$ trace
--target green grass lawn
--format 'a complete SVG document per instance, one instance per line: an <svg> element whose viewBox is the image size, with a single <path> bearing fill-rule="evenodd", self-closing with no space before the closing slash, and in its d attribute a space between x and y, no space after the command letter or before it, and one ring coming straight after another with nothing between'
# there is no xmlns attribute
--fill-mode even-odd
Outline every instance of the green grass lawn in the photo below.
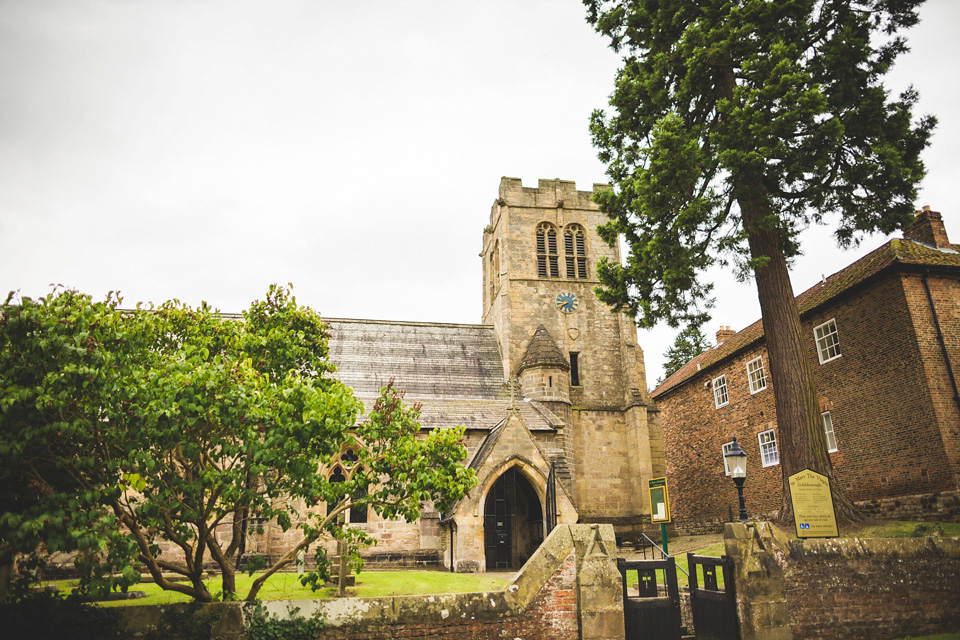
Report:
<svg viewBox="0 0 960 640"><path fill-rule="evenodd" d="M469 574L438 571L364 571L357 576L356 585L347 590L349 597L361 597L478 592L504 589L508 583L503 574ZM335 588L324 588L314 592L300 585L297 573L277 573L269 578L257 596L262 600L321 599L335 597ZM191 601L188 596L175 592L162 590L152 581L131 586L130 590L144 591L148 597L138 599L103 602L101 606L131 606ZM243 574L237 576L237 588L241 598L248 590L254 578ZM54 581L49 583L57 586L65 594L77 585L76 581ZM220 582L218 578L205 581L212 594L220 592Z"/></svg>

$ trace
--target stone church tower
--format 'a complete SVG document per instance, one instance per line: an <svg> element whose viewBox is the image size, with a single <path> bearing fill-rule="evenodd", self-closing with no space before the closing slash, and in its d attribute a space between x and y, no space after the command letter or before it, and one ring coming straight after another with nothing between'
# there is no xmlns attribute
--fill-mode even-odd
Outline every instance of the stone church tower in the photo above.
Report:
<svg viewBox="0 0 960 640"><path fill-rule="evenodd" d="M519 179L503 177L483 237L483 325L493 325L507 380L518 380L524 399L534 400L549 408L564 424L556 432L565 460L562 478L571 490L581 522L613 523L622 534L637 530L649 516L646 494L647 479L664 475L662 441L656 421L647 419L649 405L643 357L633 322L625 315L611 312L595 295L597 263L602 256L619 263L619 247L609 247L595 231L607 218L591 200L592 192L578 190L572 181L540 180L537 188L524 188ZM605 187L594 184L594 192Z"/></svg>
<svg viewBox="0 0 960 640"><path fill-rule="evenodd" d="M519 179L503 178L483 238L483 323L474 325L328 318L330 359L337 365L337 375L367 407L372 406L382 386L392 379L406 394L406 402L420 404L423 431L464 426L468 465L476 474L477 484L445 514L428 507L419 522L387 521L368 509L348 513L349 523L376 538L378 544L363 553L370 564L401 562L419 566L440 565L457 571L518 570L557 523L612 523L620 536L635 534L650 521L646 480L664 475L662 438L647 394L643 358L633 323L624 315L613 313L595 298L596 268L599 258L620 261L619 251L604 244L595 230L606 219L591 200L592 192L577 191L574 182L541 179L538 188L524 188ZM286 552L292 543L281 529L273 526L268 533L248 540L249 551L270 555ZM326 552L335 552L330 540Z"/></svg>

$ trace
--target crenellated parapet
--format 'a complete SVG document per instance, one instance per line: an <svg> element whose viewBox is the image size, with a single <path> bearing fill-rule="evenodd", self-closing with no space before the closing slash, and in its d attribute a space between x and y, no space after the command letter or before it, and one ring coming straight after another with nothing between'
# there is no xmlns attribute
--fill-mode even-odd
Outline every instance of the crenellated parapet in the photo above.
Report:
<svg viewBox="0 0 960 640"><path fill-rule="evenodd" d="M503 206L570 209L588 210L597 208L591 196L598 191L611 188L608 184L595 183L591 191L578 190L574 181L555 179L540 179L536 188L523 186L520 178L502 177L499 189L499 197L493 204L490 221L493 226L499 214L499 208Z"/></svg>

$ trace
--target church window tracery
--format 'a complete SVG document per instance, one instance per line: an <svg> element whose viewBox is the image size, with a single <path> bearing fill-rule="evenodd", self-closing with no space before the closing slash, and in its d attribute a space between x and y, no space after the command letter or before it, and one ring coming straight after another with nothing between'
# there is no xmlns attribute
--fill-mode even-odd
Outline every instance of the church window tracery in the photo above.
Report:
<svg viewBox="0 0 960 640"><path fill-rule="evenodd" d="M339 456L339 463L333 469L329 477L329 483L341 483L353 478L356 473L362 470L358 468L359 455L351 448L346 448ZM368 519L368 504L352 504L349 510L349 520L350 524L366 523ZM367 490L363 487L357 487L351 497L354 502L367 496ZM337 505L328 502L327 509L328 516Z"/></svg>
<svg viewBox="0 0 960 640"><path fill-rule="evenodd" d="M575 224L571 224L566 227L564 235L566 274L567 278L587 279L587 273L585 247L585 236L583 228L579 225Z"/></svg>
<svg viewBox="0 0 960 640"><path fill-rule="evenodd" d="M542 222L538 227L536 233L538 276L557 278L559 277L559 259L557 243L557 230L553 225L547 222Z"/></svg>

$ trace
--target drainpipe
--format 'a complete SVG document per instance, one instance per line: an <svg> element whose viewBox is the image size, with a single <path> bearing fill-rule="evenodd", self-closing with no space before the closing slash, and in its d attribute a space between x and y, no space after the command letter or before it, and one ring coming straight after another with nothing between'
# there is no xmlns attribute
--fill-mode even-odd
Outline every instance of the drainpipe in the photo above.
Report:
<svg viewBox="0 0 960 640"><path fill-rule="evenodd" d="M922 280L931 310L938 338L946 365L949 379L950 379L954 396L952 397L960 410L960 392L958 389L957 382L951 364L949 356L942 332L934 302L928 282L927 278L929 271L925 270L922 276Z"/></svg>
<svg viewBox="0 0 960 640"><path fill-rule="evenodd" d="M450 571L451 573L455 572L454 563L454 525L455 523L453 519L451 519L450 524Z"/></svg>

